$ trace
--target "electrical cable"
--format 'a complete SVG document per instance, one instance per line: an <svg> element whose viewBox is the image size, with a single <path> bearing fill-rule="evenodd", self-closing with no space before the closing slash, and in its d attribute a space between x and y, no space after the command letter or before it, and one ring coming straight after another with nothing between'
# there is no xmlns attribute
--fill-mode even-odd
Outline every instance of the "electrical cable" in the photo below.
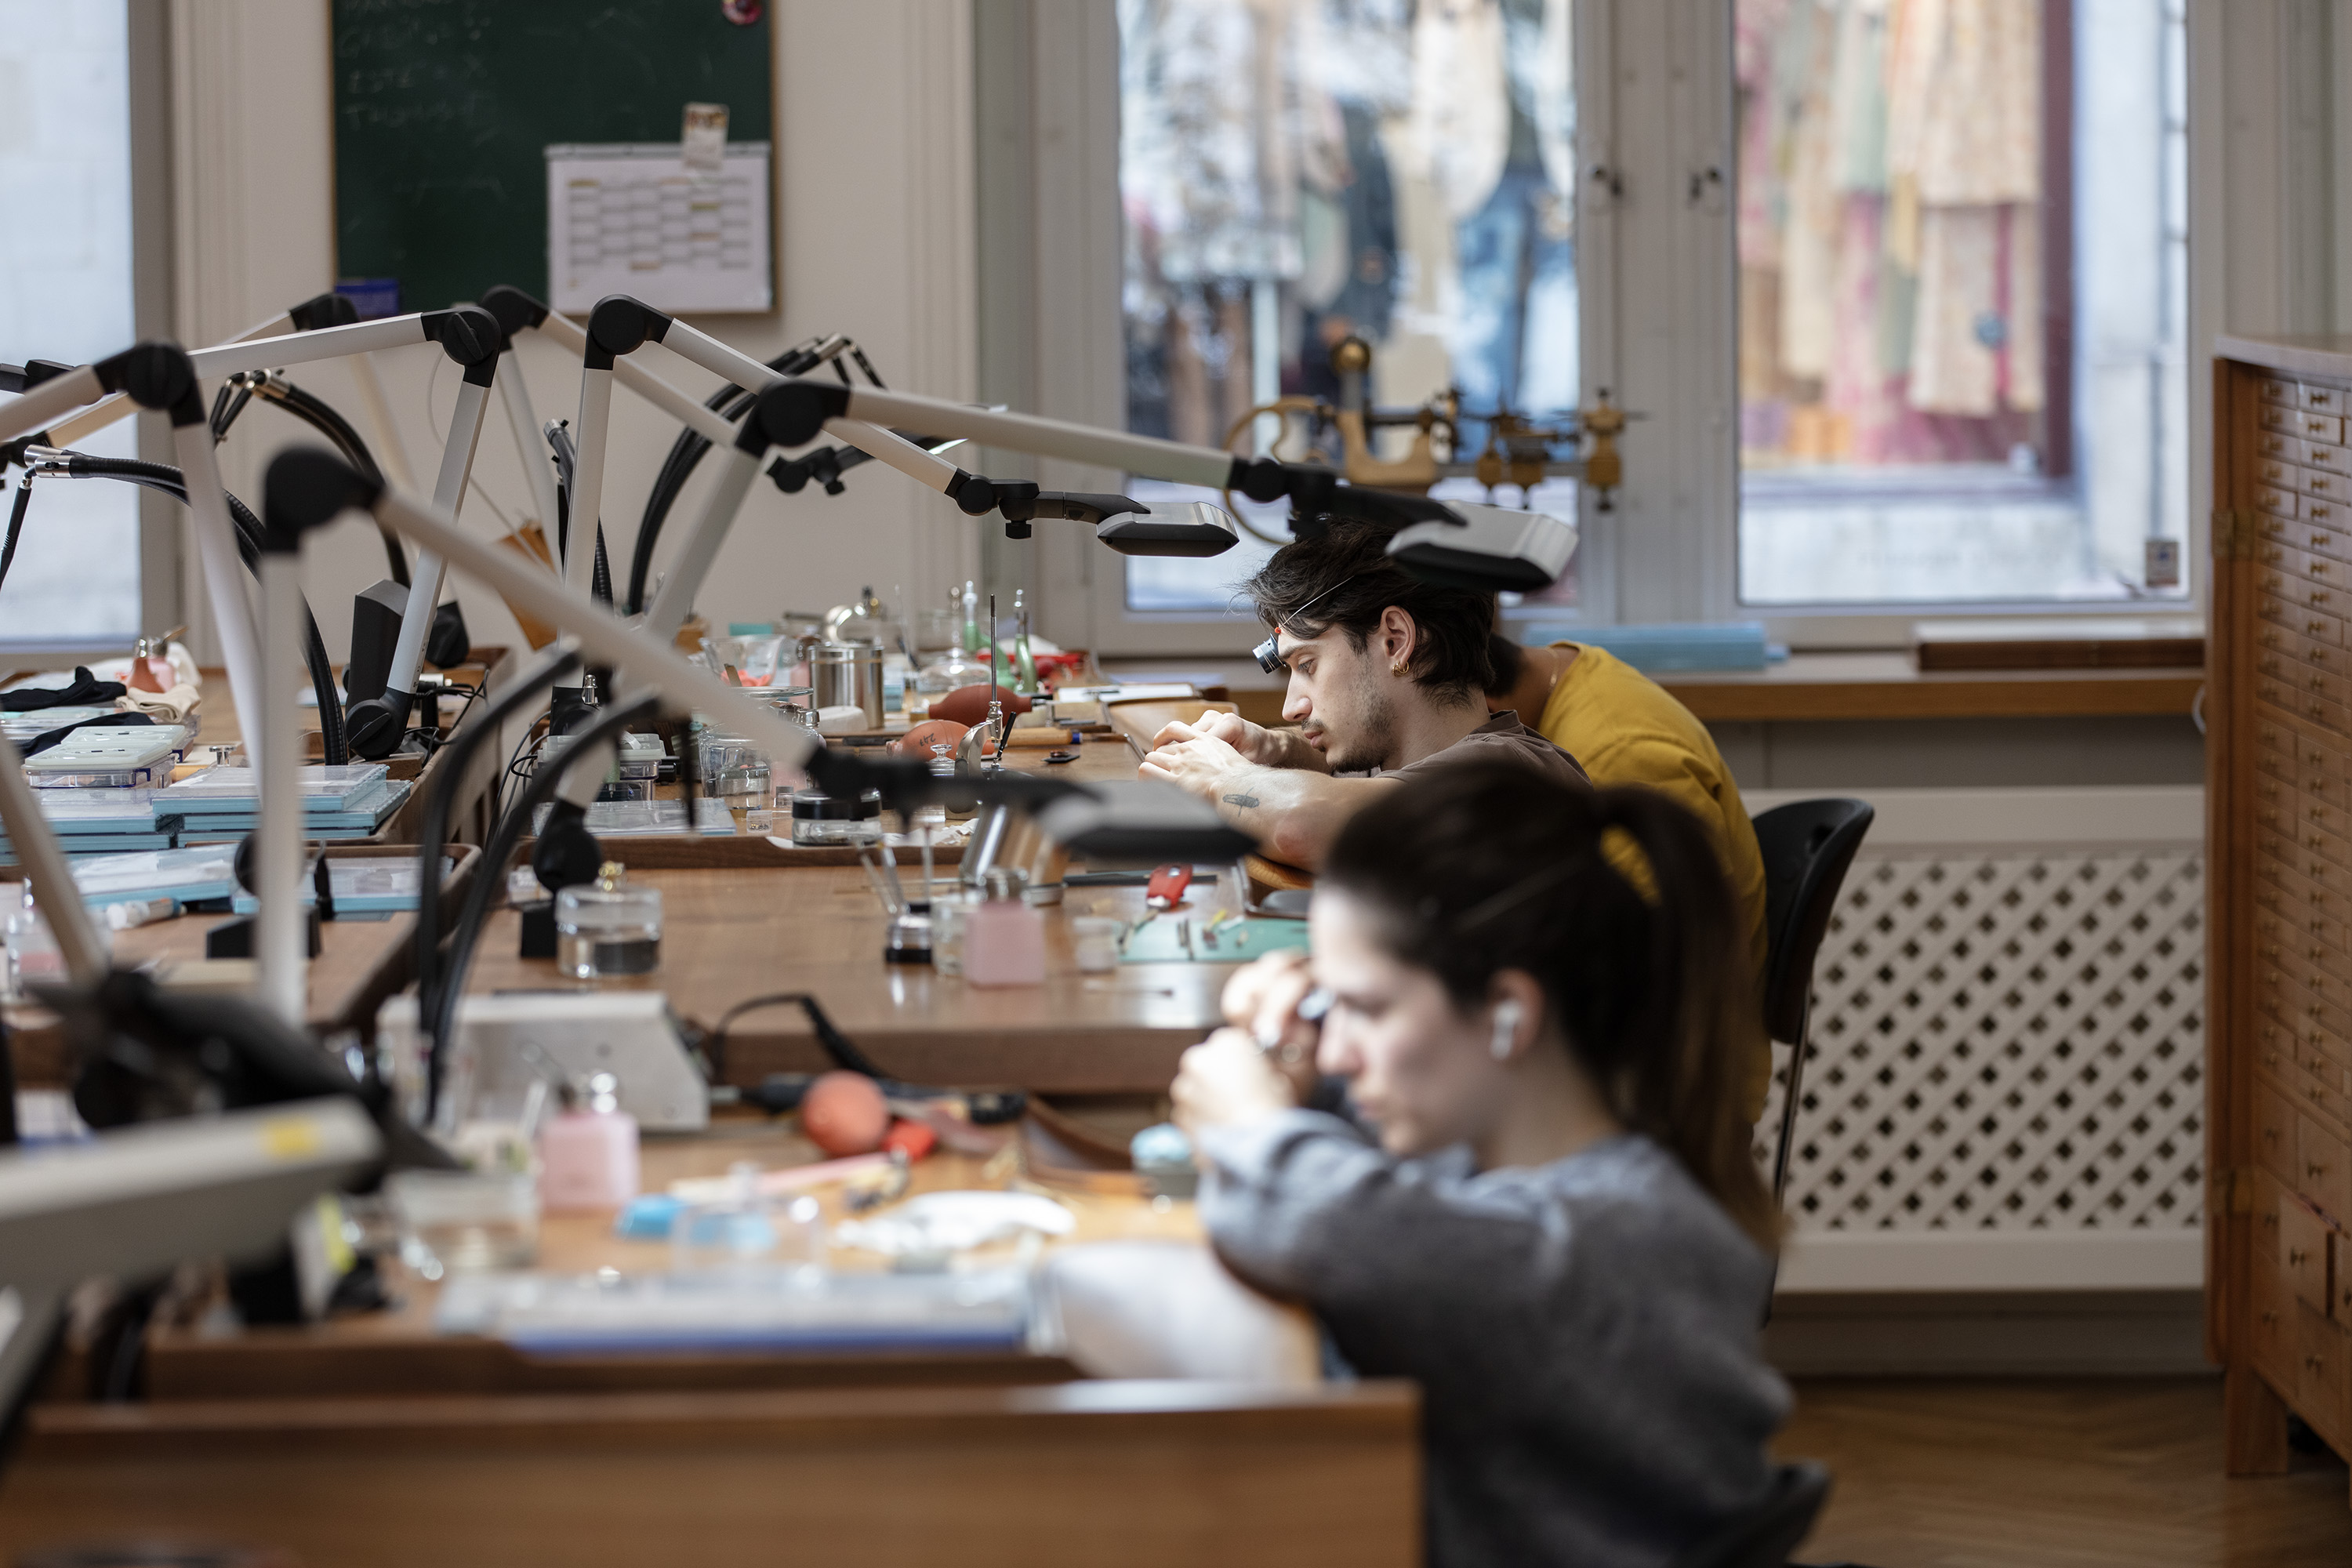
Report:
<svg viewBox="0 0 2352 1568"><path fill-rule="evenodd" d="M691 475L712 444L690 427L681 430L660 469L648 498L633 553L626 614L643 613L654 552L668 514ZM831 358L838 371L840 353L851 353L877 389L884 385L856 344L844 338L829 355L824 351L827 340L811 339L766 363L780 376L798 375ZM728 383L706 398L703 405L731 423L740 418L756 399L756 393Z"/></svg>
<svg viewBox="0 0 2352 1568"><path fill-rule="evenodd" d="M348 742L334 676L317 624L304 599L305 641L303 655L319 706L325 762L338 766L349 761ZM184 475L176 467L123 458L97 458L70 453L59 471L67 477L115 479L151 489L187 504ZM224 490L241 561L257 577L263 531L262 523L236 496Z"/></svg>
<svg viewBox="0 0 2352 1568"><path fill-rule="evenodd" d="M568 429L559 423L549 427L545 434L554 456L557 468L556 560L560 563L569 552L569 506L576 454ZM609 605L614 603L605 537L599 520L591 575L591 594L593 600Z"/></svg>
<svg viewBox="0 0 2352 1568"><path fill-rule="evenodd" d="M415 923L415 963L421 1018L429 1017L437 996L440 948L440 849L447 841L456 781L468 772L474 753L501 731L508 721L536 702L543 689L581 664L578 648L560 643L538 656L490 705L474 727L457 731L446 749L450 752L427 790L420 824L420 891Z"/></svg>
<svg viewBox="0 0 2352 1568"><path fill-rule="evenodd" d="M528 827L538 806L551 799L571 763L618 738L629 723L658 712L658 695L651 693L602 708L593 722L576 732L568 749L551 763L540 767L519 799L499 821L481 851L478 871L452 931L428 1026L437 1087L437 1068L454 1026L455 1013L492 898L504 890L506 867Z"/></svg>
<svg viewBox="0 0 2352 1568"><path fill-rule="evenodd" d="M16 551L28 505L31 489L31 476L28 471L20 481L16 496L12 504L5 541L0 542L0 588L4 586Z"/></svg>

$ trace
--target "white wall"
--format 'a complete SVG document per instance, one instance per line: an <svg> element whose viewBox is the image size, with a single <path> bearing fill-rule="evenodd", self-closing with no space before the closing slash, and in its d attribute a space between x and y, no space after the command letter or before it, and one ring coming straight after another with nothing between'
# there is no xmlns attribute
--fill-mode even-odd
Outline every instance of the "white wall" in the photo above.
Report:
<svg viewBox="0 0 2352 1568"><path fill-rule="evenodd" d="M945 0L774 0L780 310L768 315L694 318L694 324L764 360L811 334L839 330L856 338L891 386L961 399L975 395L969 6ZM318 0L173 0L177 335L190 344L216 342L330 286L335 275L329 6ZM760 483L713 569L698 607L715 624L837 604L869 582L887 597L900 584L926 604L977 569L979 527L942 498L871 466L852 474L845 495L786 497ZM677 427L617 391L606 492L606 540L622 581L645 496ZM422 345L386 356L387 384L412 467L428 484L442 438L427 411L446 423L457 378L435 348ZM347 640L350 595L383 574L383 552L371 530L347 521L315 543L307 585L331 653L340 658ZM258 510L260 468L304 427L258 405L245 415L223 454L227 483ZM474 469L480 490L511 519L524 514L527 490L514 443L494 405ZM521 349L523 373L541 418L574 410L578 367L536 339ZM519 644L519 630L494 595L462 581L456 587L476 642ZM292 370L293 380L360 418L348 374L332 364ZM639 359L699 398L717 382L655 346ZM485 537L503 531L491 508L471 494L460 518ZM201 637L210 618L192 567L184 600ZM664 544L672 543L698 503L699 483L675 508Z"/></svg>

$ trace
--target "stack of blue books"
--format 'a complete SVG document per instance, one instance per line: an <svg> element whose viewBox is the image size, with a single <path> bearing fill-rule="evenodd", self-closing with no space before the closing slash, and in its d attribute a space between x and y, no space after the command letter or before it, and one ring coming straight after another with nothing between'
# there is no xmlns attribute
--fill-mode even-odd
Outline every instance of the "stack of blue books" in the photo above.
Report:
<svg viewBox="0 0 2352 1568"><path fill-rule="evenodd" d="M413 789L410 782L391 779L383 763L339 765L310 764L300 770L303 812L302 837L307 840L344 841L369 837L398 811ZM181 843L197 846L237 840L259 826L257 779L251 767L215 766L156 792L160 807L182 817Z"/></svg>
<svg viewBox="0 0 2352 1568"><path fill-rule="evenodd" d="M416 856L404 855L394 858L330 858L327 864L331 889L337 914L411 911L418 906L422 869ZM239 889L234 896L233 910L241 914L257 912L260 903L251 894ZM310 874L304 874L299 895L305 908L316 903L316 889ZM443 857L441 872L445 887L457 862L453 858Z"/></svg>
<svg viewBox="0 0 2352 1568"><path fill-rule="evenodd" d="M679 835L688 832L686 804L678 800L598 801L585 807L584 826L596 837L643 836ZM732 835L737 831L731 812L723 801L707 797L697 798L693 831L709 837ZM543 802L533 810L532 834L541 832L552 805Z"/></svg>
<svg viewBox="0 0 2352 1568"><path fill-rule="evenodd" d="M209 848L187 848L95 857L76 860L71 872L86 903L93 905L171 899L183 905L231 898L237 891L232 850L219 847Z"/></svg>
<svg viewBox="0 0 2352 1568"><path fill-rule="evenodd" d="M174 848L183 821L158 807L155 791L129 788L57 788L34 791L47 822L66 855L77 857ZM16 864L18 857L4 824L0 824L0 864Z"/></svg>

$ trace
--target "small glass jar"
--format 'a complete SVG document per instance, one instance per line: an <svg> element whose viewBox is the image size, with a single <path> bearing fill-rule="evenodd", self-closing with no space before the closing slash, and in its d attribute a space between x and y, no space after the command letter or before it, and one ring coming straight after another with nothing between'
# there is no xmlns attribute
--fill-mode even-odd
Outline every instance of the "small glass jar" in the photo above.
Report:
<svg viewBox="0 0 2352 1568"><path fill-rule="evenodd" d="M837 845L878 841L881 836L881 799L878 790L868 790L854 800L833 796L811 786L793 791L791 798L792 837L794 845Z"/></svg>
<svg viewBox="0 0 2352 1568"><path fill-rule="evenodd" d="M963 935L966 915L981 901L977 891L958 888L935 892L929 906L931 960L936 973L961 976Z"/></svg>
<svg viewBox="0 0 2352 1568"><path fill-rule="evenodd" d="M1073 917L1068 922L1076 966L1083 973L1104 973L1116 970L1119 962L1118 941L1126 923L1115 918L1095 916Z"/></svg>
<svg viewBox="0 0 2352 1568"><path fill-rule="evenodd" d="M587 979L648 973L658 966L662 927L662 900L658 889L627 887L625 868L618 862L605 862L594 884L563 889L556 897L557 959L559 966L575 978Z"/></svg>

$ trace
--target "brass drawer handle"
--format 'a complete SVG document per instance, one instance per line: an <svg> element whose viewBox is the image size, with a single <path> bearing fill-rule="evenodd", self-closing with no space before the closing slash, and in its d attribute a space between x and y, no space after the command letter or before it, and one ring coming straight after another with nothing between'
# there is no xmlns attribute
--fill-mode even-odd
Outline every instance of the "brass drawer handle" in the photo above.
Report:
<svg viewBox="0 0 2352 1568"><path fill-rule="evenodd" d="M2305 1162L2305 1178L2315 1182L2324 1178L2328 1169L2326 1165L2314 1162Z"/></svg>
<svg viewBox="0 0 2352 1568"><path fill-rule="evenodd" d="M2299 1268L2308 1258L2308 1252L2299 1249L2289 1248L2287 1259L2290 1268Z"/></svg>

